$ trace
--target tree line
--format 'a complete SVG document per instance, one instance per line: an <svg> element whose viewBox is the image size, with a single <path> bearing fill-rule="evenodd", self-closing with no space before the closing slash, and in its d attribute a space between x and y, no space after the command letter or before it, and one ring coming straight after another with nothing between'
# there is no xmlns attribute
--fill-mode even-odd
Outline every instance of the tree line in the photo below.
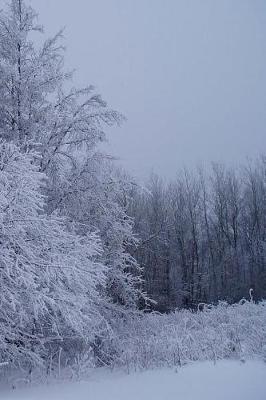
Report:
<svg viewBox="0 0 266 400"><path fill-rule="evenodd" d="M140 239L139 248L133 253L144 270L144 286L149 296L158 303L153 307L161 311L168 311L180 307L195 308L201 303L217 303L220 299L232 303L249 297L249 290L252 289L254 298L259 299L266 297L266 157L261 157L255 161L249 161L241 167L229 168L221 164L213 164L209 169L199 168L193 172L186 170L180 171L174 181L167 183L155 175L151 176L146 190L134 191L130 212L135 222L135 229Z"/></svg>

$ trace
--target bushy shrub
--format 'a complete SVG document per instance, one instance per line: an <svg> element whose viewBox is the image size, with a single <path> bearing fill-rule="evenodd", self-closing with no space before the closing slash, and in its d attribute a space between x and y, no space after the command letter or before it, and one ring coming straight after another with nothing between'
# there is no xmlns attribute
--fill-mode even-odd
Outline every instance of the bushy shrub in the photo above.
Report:
<svg viewBox="0 0 266 400"><path fill-rule="evenodd" d="M188 310L182 310L163 315L156 313L147 314L140 316L132 316L125 321L120 321L117 326L117 336L108 344L116 354L113 364L120 367L124 367L128 370L137 369L143 369L166 366L171 367L185 364L190 361L203 360L236 359L244 360L252 358L263 358L263 350L266 344L266 301L256 304L252 302L243 301L233 305L221 302L216 306L204 306L202 311L193 312Z"/></svg>

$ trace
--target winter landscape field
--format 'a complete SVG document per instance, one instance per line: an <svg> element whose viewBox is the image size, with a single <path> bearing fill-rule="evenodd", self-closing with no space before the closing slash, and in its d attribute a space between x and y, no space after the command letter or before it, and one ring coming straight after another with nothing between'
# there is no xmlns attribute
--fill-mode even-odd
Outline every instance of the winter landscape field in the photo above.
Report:
<svg viewBox="0 0 266 400"><path fill-rule="evenodd" d="M260 0L190 0L0 0L0 400L266 400L266 67L266 3Z"/></svg>
<svg viewBox="0 0 266 400"><path fill-rule="evenodd" d="M77 400L103 400L107 399L114 400L144 400L148 399L159 400L173 400L177 399L190 400L200 399L211 400L237 399L246 400L252 399L265 400L266 384L266 366L259 362L249 362L244 364L234 361L223 361L215 365L209 362L197 363L176 370L164 369L135 373L128 375L116 373L108 374L104 373L91 377L88 382L84 381L74 383L58 384L54 386L46 386L10 392L3 392L2 400Z"/></svg>
<svg viewBox="0 0 266 400"><path fill-rule="evenodd" d="M266 305L264 301L258 304L243 300L240 304L230 305L223 303L216 307L207 307L199 312L181 311L167 315L149 314L145 316L135 315L123 322L119 321L115 329L116 335L112 334L102 344L98 354L102 361L106 357L106 365L97 368L95 364L95 355L87 350L69 366L66 365L66 360L62 358L62 365L57 363L57 368L44 376L42 372L15 376L7 365L2 365L2 391L4 400L18 399L31 400L37 398L41 400L108 399L175 399L179 397L183 399L225 399L253 399L264 400L266 391Z"/></svg>

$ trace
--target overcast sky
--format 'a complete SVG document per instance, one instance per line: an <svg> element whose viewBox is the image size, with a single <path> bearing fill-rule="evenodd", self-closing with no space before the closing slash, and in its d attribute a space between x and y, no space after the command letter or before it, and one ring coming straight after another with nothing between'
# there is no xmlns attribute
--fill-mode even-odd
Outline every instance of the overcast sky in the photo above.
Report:
<svg viewBox="0 0 266 400"><path fill-rule="evenodd" d="M224 161L229 164L243 161L248 156L253 157L266 150L266 0L68 0L31 0L32 4L39 14L48 34L54 33L61 27L65 26L67 53L66 66L77 69L76 84L94 83L107 102L127 116L127 121L121 128L110 131L108 152L117 155L132 174L144 178L152 169L165 176L172 177L181 165L192 166L201 161Z"/></svg>

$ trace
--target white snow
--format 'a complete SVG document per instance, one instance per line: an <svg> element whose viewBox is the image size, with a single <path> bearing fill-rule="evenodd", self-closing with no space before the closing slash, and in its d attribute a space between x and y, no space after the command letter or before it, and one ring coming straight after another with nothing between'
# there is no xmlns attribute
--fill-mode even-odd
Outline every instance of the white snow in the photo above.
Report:
<svg viewBox="0 0 266 400"><path fill-rule="evenodd" d="M120 373L104 373L93 375L88 382L65 383L55 385L9 391L0 393L0 400L145 400L266 400L266 363L253 361L245 363L234 361L221 361L215 365L210 362L202 362L191 364L176 370L170 369L154 370L127 375Z"/></svg>

